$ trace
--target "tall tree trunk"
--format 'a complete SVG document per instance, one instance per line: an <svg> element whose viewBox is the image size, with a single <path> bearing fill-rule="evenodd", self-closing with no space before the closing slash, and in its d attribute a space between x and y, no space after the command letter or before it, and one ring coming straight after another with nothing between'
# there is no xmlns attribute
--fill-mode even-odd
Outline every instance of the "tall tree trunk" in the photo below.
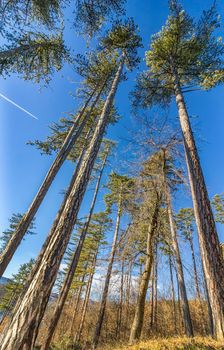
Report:
<svg viewBox="0 0 224 350"><path fill-rule="evenodd" d="M79 327L74 338L74 343L79 342L81 338L83 330L85 319L89 301L92 284L93 279L95 271L97 259L98 251L98 246L97 249L94 255L94 257L92 265L92 270L90 274L87 286L86 294L84 302L81 313L81 318L80 322Z"/></svg>
<svg viewBox="0 0 224 350"><path fill-rule="evenodd" d="M120 286L119 301L118 312L117 323L117 327L116 336L119 340L121 333L122 321L123 307L124 289L124 259L122 259L121 268L121 281Z"/></svg>
<svg viewBox="0 0 224 350"><path fill-rule="evenodd" d="M153 269L153 273L151 281L151 298L150 302L151 306L150 321L150 332L152 333L153 324L154 316L154 306L155 302L154 299L155 295L154 291L155 287L154 270L154 266Z"/></svg>
<svg viewBox="0 0 224 350"><path fill-rule="evenodd" d="M46 337L42 345L41 350L46 350L49 348L54 332L56 328L62 311L68 295L73 279L78 263L79 259L88 230L89 226L95 206L96 201L100 185L101 180L106 162L108 153L106 153L104 158L98 178L96 185L92 202L87 220L85 223L79 239L78 245L77 246L70 266L65 278L55 309L50 321L49 327L46 333Z"/></svg>
<svg viewBox="0 0 224 350"><path fill-rule="evenodd" d="M25 287L23 292L25 293L26 290L29 286L32 280L39 268L45 251L52 237L57 226L64 209L68 198L71 192L76 180L84 156L86 151L86 149L91 132L90 133L90 129L87 135L86 134L84 145L81 152L79 157L69 185L67 189L66 190L64 198L62 202L59 210L54 221L50 231L43 245L33 268L28 278L28 280ZM23 297L23 294L20 296ZM20 299L19 302L20 304Z"/></svg>
<svg viewBox="0 0 224 350"><path fill-rule="evenodd" d="M179 326L180 334L182 334L184 328L184 324L183 320L182 311L181 299L180 292L180 287L178 277L177 267L176 264L173 265L175 269L176 280L177 286L177 292L178 306L179 322Z"/></svg>
<svg viewBox="0 0 224 350"><path fill-rule="evenodd" d="M126 287L125 304L125 317L124 336L126 339L126 334L128 330L129 317L130 311L130 302L131 290L131 286L132 268L133 263L132 260L129 264L129 269L128 273L126 277L127 277Z"/></svg>
<svg viewBox="0 0 224 350"><path fill-rule="evenodd" d="M113 242L110 255L105 282L100 307L98 318L95 330L93 341L93 350L97 348L101 332L104 317L105 313L108 294L110 281L111 277L114 260L115 255L117 246L117 242L120 224L121 214L122 214L121 205L121 198L120 201L118 205L118 210L115 229L114 235Z"/></svg>
<svg viewBox="0 0 224 350"><path fill-rule="evenodd" d="M158 300L158 287L157 289L158 283L158 249L157 242L155 246L155 250L154 269L154 314L153 323L153 327L157 332L157 318Z"/></svg>
<svg viewBox="0 0 224 350"><path fill-rule="evenodd" d="M203 274L204 286L205 296L207 303L208 312L209 322L209 329L210 335L213 335L214 334L213 317L210 301L209 297L207 284L204 273L203 264L202 267Z"/></svg>
<svg viewBox="0 0 224 350"><path fill-rule="evenodd" d="M180 289L181 301L183 313L185 330L186 335L192 337L193 335L193 330L191 318L190 313L189 305L187 297L186 287L185 283L183 270L178 241L177 238L177 231L175 221L173 216L172 203L171 199L170 190L167 185L165 179L166 202L167 200L167 209L169 220L172 243L175 256L177 265L177 271L178 281Z"/></svg>
<svg viewBox="0 0 224 350"><path fill-rule="evenodd" d="M141 335L144 317L145 305L146 295L152 268L153 260L153 247L154 237L158 224L158 218L160 206L160 198L158 194L157 197L152 217L151 221L148 228L146 259L145 262L144 269L141 280L135 312L135 314L130 334L129 343L133 343L139 339Z"/></svg>
<svg viewBox="0 0 224 350"><path fill-rule="evenodd" d="M196 292L196 296L198 300L201 300L201 295L199 285L197 269L195 256L193 242L192 237L189 237L188 239L191 251L193 266L194 274L195 286Z"/></svg>
<svg viewBox="0 0 224 350"><path fill-rule="evenodd" d="M85 273L82 277L82 279L81 283L82 283L79 288L78 291L75 304L73 313L71 322L70 323L70 336L72 336L76 318L80 304L80 300L83 288L83 283L86 275Z"/></svg>
<svg viewBox="0 0 224 350"><path fill-rule="evenodd" d="M173 315L174 329L176 335L177 333L177 320L176 305L175 296L174 281L173 277L172 262L170 253L168 258L169 262L170 277L171 285L171 293L173 308Z"/></svg>
<svg viewBox="0 0 224 350"><path fill-rule="evenodd" d="M40 266L23 297L22 302L15 312L8 329L4 335L4 339L1 346L1 350L22 350L23 346L27 343L31 344L30 349L34 345L38 331L39 325L41 321L53 286L55 281L58 270L66 248L84 196L95 160L97 156L101 142L109 120L109 112L118 86L124 63L124 55L123 55L109 93L106 100L88 148L86 152L72 190L69 196L57 226L42 259Z"/></svg>
<svg viewBox="0 0 224 350"><path fill-rule="evenodd" d="M195 218L198 231L199 242L206 282L207 282L209 297L212 309L214 330L214 336L218 339L224 339L224 333L224 263L214 219L200 162L187 110L177 74L174 70L175 82L175 93L181 127L183 135L188 172L193 202Z"/></svg>
<svg viewBox="0 0 224 350"><path fill-rule="evenodd" d="M64 209L68 198L71 192L77 177L86 149L86 146L90 135L90 131L89 131L85 138L85 141L84 146L82 150L78 159L77 164L73 173L70 183L66 192L62 203L54 221L50 231L43 245L30 274L28 277L27 282L22 292L19 297L15 307L15 309L17 309L22 301L22 300L34 277L40 267L44 253L49 244L52 237L57 226Z"/></svg>
<svg viewBox="0 0 224 350"><path fill-rule="evenodd" d="M95 92L95 90L87 100L84 106L76 118L73 125L70 129L62 146L60 150L52 164L39 189L29 208L23 217L18 226L0 257L0 278L4 272L12 258L15 252L22 240L36 214L48 191L53 181L70 152L75 143L82 132L90 115L92 110L99 99L102 92L104 86L103 86L97 96L91 107L90 111L86 115L80 123L80 119L84 114L87 107Z"/></svg>
<svg viewBox="0 0 224 350"><path fill-rule="evenodd" d="M196 295L200 305L201 322L203 333L204 334L206 334L205 324L206 324L205 316L203 308L202 300L200 290L198 276L197 268L196 263L194 248L193 241L192 237L190 236L188 239L190 246L192 258L193 263L194 277L195 283Z"/></svg>

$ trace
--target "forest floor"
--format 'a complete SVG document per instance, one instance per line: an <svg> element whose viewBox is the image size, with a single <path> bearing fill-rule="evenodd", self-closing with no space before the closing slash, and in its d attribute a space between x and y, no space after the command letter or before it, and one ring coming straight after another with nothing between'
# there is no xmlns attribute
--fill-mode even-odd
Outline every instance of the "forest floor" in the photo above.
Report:
<svg viewBox="0 0 224 350"><path fill-rule="evenodd" d="M122 345L115 347L101 348L101 350L158 350L217 350L224 350L224 343L216 341L210 338L196 337L191 339L184 337L176 337L178 338L158 339L150 340L141 342L135 345L129 346L131 345Z"/></svg>

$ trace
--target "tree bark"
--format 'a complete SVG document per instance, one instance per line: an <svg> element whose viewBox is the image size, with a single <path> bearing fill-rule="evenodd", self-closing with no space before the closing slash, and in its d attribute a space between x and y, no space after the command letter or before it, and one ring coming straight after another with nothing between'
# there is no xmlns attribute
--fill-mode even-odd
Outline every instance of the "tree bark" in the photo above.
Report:
<svg viewBox="0 0 224 350"><path fill-rule="evenodd" d="M58 322L69 292L73 279L78 263L79 259L85 240L94 209L103 173L107 158L108 152L105 156L96 185L92 202L87 220L84 225L82 232L80 236L79 241L74 254L71 264L67 273L58 299L57 304L51 319L50 324L46 333L46 337L41 347L41 350L47 350L49 347L54 333L57 326Z"/></svg>
<svg viewBox="0 0 224 350"><path fill-rule="evenodd" d="M169 220L172 243L175 256L177 265L177 271L178 281L180 289L181 300L181 304L183 312L185 331L186 335L190 337L193 337L193 328L191 319L189 306L187 296L186 287L185 283L183 270L181 257L180 255L179 246L177 238L177 232L175 222L173 215L171 198L170 191L165 181L165 186L167 205L167 209Z"/></svg>
<svg viewBox="0 0 224 350"><path fill-rule="evenodd" d="M129 269L128 273L126 277L127 277L126 282L126 287L125 304L125 313L124 332L124 336L126 339L126 334L128 330L129 318L130 310L130 306L131 288L131 283L132 273L132 269L133 261L129 262Z"/></svg>
<svg viewBox="0 0 224 350"><path fill-rule="evenodd" d="M124 291L124 259L122 259L121 268L121 276L120 291L119 296L120 298L118 308L117 326L116 336L119 340L121 334L122 322L123 307Z"/></svg>
<svg viewBox="0 0 224 350"><path fill-rule="evenodd" d="M154 267L153 269L153 273L151 281L151 295L150 302L151 306L150 321L150 333L152 333L153 324L154 316L154 308L155 310L154 305L155 301L154 300L155 295L154 290L155 286L154 271Z"/></svg>
<svg viewBox="0 0 224 350"><path fill-rule="evenodd" d="M192 237L189 237L188 239L191 251L193 266L194 274L195 286L196 292L196 296L198 300L201 300L201 295L199 285L197 269L195 257L193 242Z"/></svg>
<svg viewBox="0 0 224 350"><path fill-rule="evenodd" d="M62 146L60 150L52 164L39 189L29 208L23 217L17 228L0 257L0 278L6 269L12 258L16 250L20 244L30 225L36 214L48 191L53 181L70 152L75 143L83 130L86 123L90 115L92 110L99 99L102 89L101 90L94 102L89 113L88 112L79 126L79 120L83 115L87 107L95 92L95 91L90 95L82 109L76 118L73 125L70 129Z"/></svg>
<svg viewBox="0 0 224 350"><path fill-rule="evenodd" d="M135 310L135 314L130 334L129 343L133 343L140 339L143 324L145 307L145 303L148 286L152 268L153 260L153 247L154 237L158 224L158 218L160 206L160 199L157 194L157 197L151 221L148 228L147 245L147 249L146 253L147 253L143 272L140 284L139 291L136 308Z"/></svg>
<svg viewBox="0 0 224 350"><path fill-rule="evenodd" d="M26 284L21 294L18 299L18 301L15 308L17 308L20 304L26 291L39 268L45 251L52 237L57 226L64 209L68 198L72 190L82 162L86 150L85 148L87 144L90 133L90 131L86 136L86 141L78 159L77 164L73 173L68 189L67 189L62 203L54 221L51 229L46 239L38 256L34 266L29 276Z"/></svg>
<svg viewBox="0 0 224 350"><path fill-rule="evenodd" d="M209 329L210 335L213 335L214 333L213 320L213 316L210 302L208 292L207 284L204 273L203 264L202 266L203 275L204 285L205 297L207 301L208 314L209 320Z"/></svg>
<svg viewBox="0 0 224 350"><path fill-rule="evenodd" d="M155 330L156 332L157 330L157 317L158 299L158 287L157 289L158 281L158 248L156 243L155 247L155 251L154 268L154 312L153 323L152 325Z"/></svg>
<svg viewBox="0 0 224 350"><path fill-rule="evenodd" d="M177 318L176 307L175 294L174 283L173 276L172 263L171 256L169 253L169 266L170 274L171 288L171 292L173 307L173 313L174 329L176 335L177 333Z"/></svg>
<svg viewBox="0 0 224 350"><path fill-rule="evenodd" d="M179 332L181 335L184 328L184 325L182 313L181 298L180 293L180 289L178 277L177 268L176 264L174 264L175 274L177 286L177 292L178 308L178 313L179 319L178 317L179 324L179 328L180 332Z"/></svg>
<svg viewBox="0 0 224 350"><path fill-rule="evenodd" d="M194 275L196 294L196 296L198 300L200 305L200 309L201 317L202 322L201 322L203 333L206 334L206 328L205 330L206 321L204 312L203 307L202 301L199 284L197 268L196 263L195 254L194 249L193 240L191 236L190 235L188 239L190 246L191 252L193 264Z"/></svg>
<svg viewBox="0 0 224 350"><path fill-rule="evenodd" d="M109 112L118 86L124 63L124 56L123 54L109 93L106 100L88 148L83 159L82 163L72 190L68 198L62 214L50 242L43 255L41 263L39 268L32 280L23 298L21 303L14 314L7 331L5 332L1 347L1 350L22 350L23 346L27 343L31 344L30 349L34 346L40 323L43 317L46 306L64 253L70 238L71 233L78 214L79 209L88 184L92 169L99 150L100 145L109 120Z"/></svg>
<svg viewBox="0 0 224 350"><path fill-rule="evenodd" d="M121 214L122 214L121 205L121 199L118 205L118 210L115 229L114 235L113 242L110 255L105 282L100 307L98 318L94 335L92 349L94 350L97 348L99 341L101 331L104 317L105 313L108 294L110 281L112 272L113 264L117 246L117 242L120 224Z"/></svg>
<svg viewBox="0 0 224 350"><path fill-rule="evenodd" d="M186 160L193 202L195 218L197 226L200 248L205 276L208 288L208 292L213 316L214 334L216 338L221 340L224 339L224 264L218 236L205 182L192 130L187 110L181 89L177 72L174 71L175 83L175 90L176 102L179 114L179 118L183 136L185 149Z"/></svg>

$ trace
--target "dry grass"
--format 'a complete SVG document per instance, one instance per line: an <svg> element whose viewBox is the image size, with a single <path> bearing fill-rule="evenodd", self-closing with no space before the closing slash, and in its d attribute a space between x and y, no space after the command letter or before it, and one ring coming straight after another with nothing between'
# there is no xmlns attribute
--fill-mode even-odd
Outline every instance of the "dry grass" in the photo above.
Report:
<svg viewBox="0 0 224 350"><path fill-rule="evenodd" d="M130 346L131 345L125 345L109 347L103 347L99 350L217 350L224 350L224 343L216 341L210 338L194 337L196 338L191 339L184 337L176 337L178 338L157 339L146 341L141 342L138 344Z"/></svg>

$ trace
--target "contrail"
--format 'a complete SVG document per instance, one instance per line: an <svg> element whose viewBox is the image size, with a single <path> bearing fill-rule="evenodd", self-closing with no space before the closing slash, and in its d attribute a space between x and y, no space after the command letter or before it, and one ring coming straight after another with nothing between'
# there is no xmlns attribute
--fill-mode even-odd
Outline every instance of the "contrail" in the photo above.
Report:
<svg viewBox="0 0 224 350"><path fill-rule="evenodd" d="M28 111L13 101L11 100L7 97L0 93L0 96L7 101L15 106L19 109L21 110L33 118L37 120L38 120L38 118Z"/></svg>

